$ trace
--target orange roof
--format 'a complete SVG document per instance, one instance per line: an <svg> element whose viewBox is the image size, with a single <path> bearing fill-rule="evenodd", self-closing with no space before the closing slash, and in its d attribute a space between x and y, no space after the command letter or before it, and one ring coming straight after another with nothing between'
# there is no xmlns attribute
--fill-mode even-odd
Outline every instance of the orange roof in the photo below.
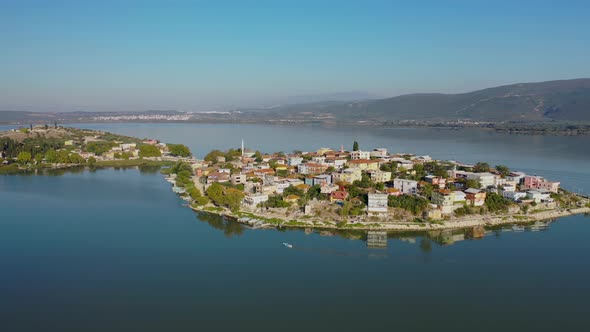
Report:
<svg viewBox="0 0 590 332"><path fill-rule="evenodd" d="M325 167L325 166L320 164L314 163L306 163L305 165L308 167Z"/></svg>
<svg viewBox="0 0 590 332"><path fill-rule="evenodd" d="M343 200L347 198L348 197L348 193L346 191L342 191L338 190L337 191L333 191L331 194L331 197L334 199L338 199Z"/></svg>

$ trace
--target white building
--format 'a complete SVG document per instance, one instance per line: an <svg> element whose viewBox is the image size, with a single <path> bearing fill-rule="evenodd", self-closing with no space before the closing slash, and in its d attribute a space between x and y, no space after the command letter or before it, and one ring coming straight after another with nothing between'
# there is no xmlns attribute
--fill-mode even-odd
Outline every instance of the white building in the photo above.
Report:
<svg viewBox="0 0 590 332"><path fill-rule="evenodd" d="M526 173L522 172L512 172L505 178L509 181L513 181L518 184L521 183L526 175Z"/></svg>
<svg viewBox="0 0 590 332"><path fill-rule="evenodd" d="M412 161L403 159L405 160L401 160L397 161L397 168L404 168L405 170L409 170L413 169L414 165L414 164Z"/></svg>
<svg viewBox="0 0 590 332"><path fill-rule="evenodd" d="M454 202L455 204L463 202L467 201L466 200L466 195L464 192L460 191L454 191Z"/></svg>
<svg viewBox="0 0 590 332"><path fill-rule="evenodd" d="M480 184L480 188L486 188L497 185L496 184L496 178L494 174L488 172L476 173L466 172L466 178L471 180L475 180L479 182Z"/></svg>
<svg viewBox="0 0 590 332"><path fill-rule="evenodd" d="M514 201L518 201L526 197L527 195L528 194L524 192L508 191L503 191L502 193L503 197L510 199Z"/></svg>
<svg viewBox="0 0 590 332"><path fill-rule="evenodd" d="M234 174L232 175L231 176L231 181L232 185L242 184L246 184L247 180L247 175L245 174Z"/></svg>
<svg viewBox="0 0 590 332"><path fill-rule="evenodd" d="M326 160L326 157L322 156L315 156L310 160L314 163L321 164L325 164Z"/></svg>
<svg viewBox="0 0 590 332"><path fill-rule="evenodd" d="M530 199L533 199L536 203L540 203L544 201L549 201L551 200L549 191L535 190L530 190L526 192L526 197Z"/></svg>
<svg viewBox="0 0 590 332"><path fill-rule="evenodd" d="M366 159L370 159L370 153L369 151L365 151L357 150L358 151L354 151L350 152L350 158L353 160Z"/></svg>
<svg viewBox="0 0 590 332"><path fill-rule="evenodd" d="M371 171L370 176L372 181L376 183L382 183L387 182L391 180L391 172L387 172L378 170L379 171Z"/></svg>
<svg viewBox="0 0 590 332"><path fill-rule="evenodd" d="M327 185L321 186L320 191L321 193L326 194L330 194L335 191L339 189L339 186L333 184L329 184Z"/></svg>
<svg viewBox="0 0 590 332"><path fill-rule="evenodd" d="M417 193L418 183L417 181L405 179L395 178L394 181L394 188L399 190L404 194L406 194L413 195Z"/></svg>
<svg viewBox="0 0 590 332"><path fill-rule="evenodd" d="M388 156L387 149L385 148L377 148L370 152L370 156L373 157L380 158L384 158Z"/></svg>
<svg viewBox="0 0 590 332"><path fill-rule="evenodd" d="M367 211L369 215L373 214L382 214L387 213L388 209L388 195L386 194L368 194L368 206Z"/></svg>
<svg viewBox="0 0 590 332"><path fill-rule="evenodd" d="M268 201L269 197L267 194L252 194L245 196L245 197L243 201L245 205L253 206L254 207L261 203Z"/></svg>
<svg viewBox="0 0 590 332"><path fill-rule="evenodd" d="M288 158L287 162L289 166L296 166L302 163L303 161L303 157L293 156Z"/></svg>

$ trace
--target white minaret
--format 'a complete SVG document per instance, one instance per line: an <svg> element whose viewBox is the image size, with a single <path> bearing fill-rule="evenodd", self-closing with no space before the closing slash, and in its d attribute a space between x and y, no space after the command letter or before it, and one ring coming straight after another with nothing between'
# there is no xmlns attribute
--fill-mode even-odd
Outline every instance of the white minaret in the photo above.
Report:
<svg viewBox="0 0 590 332"><path fill-rule="evenodd" d="M244 154L244 141L242 138L241 145L241 155L243 158Z"/></svg>

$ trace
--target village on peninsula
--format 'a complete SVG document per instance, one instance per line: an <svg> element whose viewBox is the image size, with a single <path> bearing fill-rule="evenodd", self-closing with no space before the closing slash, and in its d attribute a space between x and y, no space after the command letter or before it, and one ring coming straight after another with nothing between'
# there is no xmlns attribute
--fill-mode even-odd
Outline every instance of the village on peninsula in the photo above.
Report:
<svg viewBox="0 0 590 332"><path fill-rule="evenodd" d="M468 164L450 160L435 160L430 157L404 153L391 153L385 148L362 149L357 141L352 142L351 150L326 148L308 152L301 151L265 153L241 147L225 151L213 150L202 159L196 159L184 144L165 144L153 139L142 139L96 131L44 125L0 133L0 173L71 167L102 167L165 166L162 171L173 185L173 191L180 195L194 211L221 215L256 228L285 227L379 231L404 231L471 228L475 237L487 226L525 223L590 212L588 197L563 190L558 182L512 170L504 165L491 166L484 162Z"/></svg>

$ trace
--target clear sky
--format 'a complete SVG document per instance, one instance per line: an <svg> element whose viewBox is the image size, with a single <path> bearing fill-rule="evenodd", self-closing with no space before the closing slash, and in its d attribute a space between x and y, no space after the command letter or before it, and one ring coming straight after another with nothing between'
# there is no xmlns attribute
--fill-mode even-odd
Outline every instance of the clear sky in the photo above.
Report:
<svg viewBox="0 0 590 332"><path fill-rule="evenodd" d="M41 111L174 109L192 111L221 107L274 103L290 96L325 94L357 91L385 97L414 92L461 92L508 83L590 77L590 1L475 1L324 1L320 0L232 1L215 0L205 1L58 1L0 0L0 110L20 110Z"/></svg>

